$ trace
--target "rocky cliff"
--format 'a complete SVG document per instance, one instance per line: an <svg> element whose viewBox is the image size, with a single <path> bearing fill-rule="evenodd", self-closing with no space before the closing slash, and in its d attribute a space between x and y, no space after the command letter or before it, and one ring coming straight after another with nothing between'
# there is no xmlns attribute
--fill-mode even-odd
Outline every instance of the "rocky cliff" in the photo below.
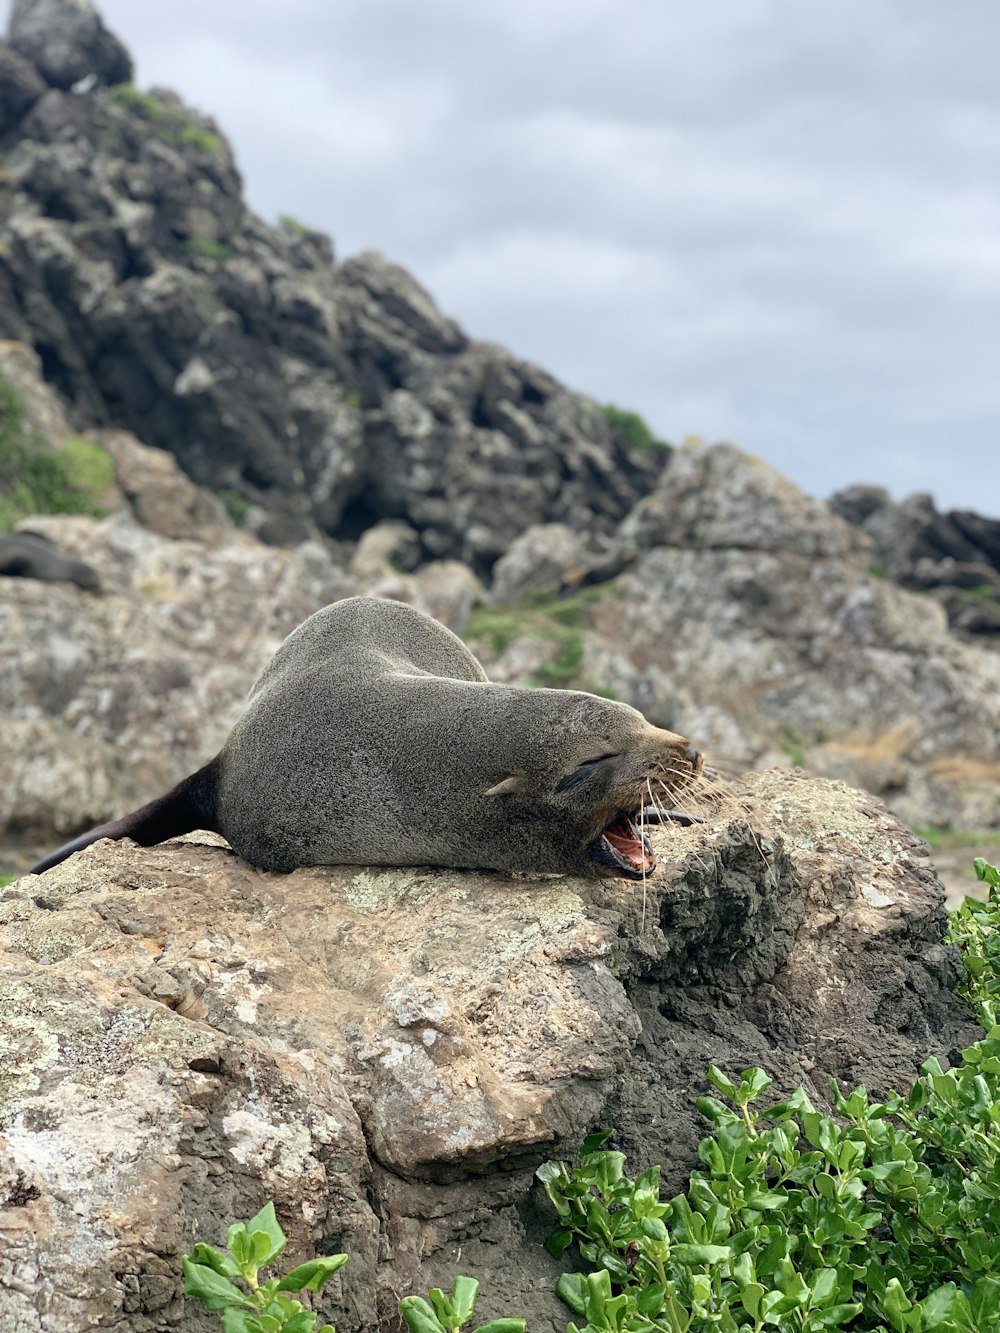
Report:
<svg viewBox="0 0 1000 1333"><path fill-rule="evenodd" d="M485 573L518 533L533 522L570 521L581 533L607 534L656 478L666 455L657 448L634 448L616 420L536 367L466 336L409 274L373 253L336 264L329 239L290 219L272 229L247 209L230 147L218 126L165 90L139 91L131 82L131 60L90 7L75 0L17 0L7 46L0 46L0 149L5 165L0 177L0 336L31 344L78 429L118 427L173 453L192 480L259 508L255 528L270 540L290 542L323 533L353 538L380 518L404 518L418 531L426 558L458 557Z"/></svg>

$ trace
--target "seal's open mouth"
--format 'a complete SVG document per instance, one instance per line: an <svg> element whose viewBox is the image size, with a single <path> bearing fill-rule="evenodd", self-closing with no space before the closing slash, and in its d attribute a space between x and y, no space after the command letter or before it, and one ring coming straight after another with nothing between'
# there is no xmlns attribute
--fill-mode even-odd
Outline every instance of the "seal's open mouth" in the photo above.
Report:
<svg viewBox="0 0 1000 1333"><path fill-rule="evenodd" d="M588 846L589 855L605 872L634 879L641 879L655 870L656 862L649 839L633 822L634 816L620 811L616 816Z"/></svg>

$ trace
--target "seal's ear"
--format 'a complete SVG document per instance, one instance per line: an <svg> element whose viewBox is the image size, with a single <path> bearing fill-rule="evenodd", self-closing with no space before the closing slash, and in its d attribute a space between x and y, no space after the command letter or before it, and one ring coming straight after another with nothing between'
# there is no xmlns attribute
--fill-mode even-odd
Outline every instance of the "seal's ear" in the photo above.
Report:
<svg viewBox="0 0 1000 1333"><path fill-rule="evenodd" d="M500 797L518 794L523 789L524 781L523 774L511 774L487 790L484 794L488 797Z"/></svg>

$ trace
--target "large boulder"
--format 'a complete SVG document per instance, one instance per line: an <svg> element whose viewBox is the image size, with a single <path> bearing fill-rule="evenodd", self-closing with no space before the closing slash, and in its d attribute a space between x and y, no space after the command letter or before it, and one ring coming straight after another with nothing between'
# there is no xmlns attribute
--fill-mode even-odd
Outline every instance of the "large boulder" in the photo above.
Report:
<svg viewBox="0 0 1000 1333"><path fill-rule="evenodd" d="M108 85L127 83L133 76L132 60L124 45L105 27L98 11L88 0L14 0L10 18L9 41L13 48L32 62L50 85L66 91L85 79Z"/></svg>
<svg viewBox="0 0 1000 1333"><path fill-rule="evenodd" d="M874 801L846 788L780 772L758 776L737 795L753 818L717 811L702 828L654 831L663 868L645 884L360 867L314 868L279 877L255 871L204 834L149 850L101 842L42 877L26 877L0 892L0 1198L0 1302L17 1333L77 1333L82 1327L127 1326L134 1333L196 1333L215 1325L181 1295L180 1257L197 1240L222 1241L226 1225L273 1198L290 1242L288 1262L344 1248L351 1256L322 1303L343 1333L374 1329L391 1316L398 1295L473 1273L483 1282L479 1315L524 1315L537 1333L563 1329L568 1315L552 1294L558 1269L540 1246L549 1223L531 1174L546 1156L571 1153L591 1127L614 1125L635 1166L662 1161L667 1191L682 1188L704 1126L693 1107L710 1060L731 1071L762 1063L784 1093L801 1083L823 1105L830 1077L879 1092L906 1086L928 1054L946 1059L978 1034L952 993L960 965L941 940L945 923L940 886L918 843Z"/></svg>

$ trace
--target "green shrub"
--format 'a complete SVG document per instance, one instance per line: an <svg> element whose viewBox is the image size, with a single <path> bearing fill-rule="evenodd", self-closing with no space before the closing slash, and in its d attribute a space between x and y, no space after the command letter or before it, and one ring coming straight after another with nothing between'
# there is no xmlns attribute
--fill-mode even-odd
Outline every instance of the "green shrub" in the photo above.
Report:
<svg viewBox="0 0 1000 1333"><path fill-rule="evenodd" d="M906 1095L871 1102L863 1085L847 1096L831 1086L839 1120L816 1111L801 1088L782 1103L757 1105L772 1081L761 1068L745 1070L737 1083L712 1066L707 1077L719 1095L697 1101L714 1131L699 1144L700 1169L692 1173L687 1193L661 1201L657 1166L633 1180L624 1175L625 1155L605 1149L607 1132L586 1139L578 1167L549 1161L537 1173L559 1217L546 1247L558 1258L574 1246L588 1270L563 1275L556 1289L588 1333L644 1333L648 1330L801 1333L840 1329L866 1333L995 1333L1000 1327L1000 970L1000 872L979 860L976 873L991 886L988 904L969 899L954 917L950 939L962 949L968 973L964 993L988 1031L947 1073L933 1057Z"/></svg>
<svg viewBox="0 0 1000 1333"><path fill-rule="evenodd" d="M115 479L114 462L103 448L82 436L71 437L59 451L51 450L28 424L22 400L7 379L0 374L0 531L10 530L23 518L33 514L56 513L83 514L98 517L104 515L99 502Z"/></svg>
<svg viewBox="0 0 1000 1333"><path fill-rule="evenodd" d="M619 408L612 404L601 405L600 410L605 419L616 432L624 436L631 446L638 449L672 452L673 446L655 436L642 416L635 412Z"/></svg>
<svg viewBox="0 0 1000 1333"><path fill-rule="evenodd" d="M277 1221L271 1201L250 1222L234 1224L227 1232L227 1253L200 1243L183 1259L185 1293L200 1300L210 1310L221 1312L222 1333L336 1333L330 1323L314 1328L318 1317L288 1293L304 1291L317 1292L349 1259L345 1253L311 1259L282 1276L259 1282L260 1269L271 1265L284 1249L287 1241ZM418 1296L404 1297L398 1307L411 1333L457 1333L474 1315L480 1285L473 1277L457 1276L448 1294L438 1287L428 1292L428 1301ZM525 1333L524 1319L498 1319L480 1326L474 1333Z"/></svg>
<svg viewBox="0 0 1000 1333"><path fill-rule="evenodd" d="M234 252L231 246L206 236L196 235L189 238L183 242L183 248L186 253L216 261L223 261L231 258Z"/></svg>
<svg viewBox="0 0 1000 1333"><path fill-rule="evenodd" d="M291 214L283 213L278 215L278 223L283 230L296 237L304 238L314 234L315 229L308 226Z"/></svg>
<svg viewBox="0 0 1000 1333"><path fill-rule="evenodd" d="M190 147L214 155L220 155L224 149L220 137L197 124L184 109L172 105L149 93L141 91L132 84L127 83L114 86L109 93L110 100L121 109L147 122L160 139L176 148Z"/></svg>

